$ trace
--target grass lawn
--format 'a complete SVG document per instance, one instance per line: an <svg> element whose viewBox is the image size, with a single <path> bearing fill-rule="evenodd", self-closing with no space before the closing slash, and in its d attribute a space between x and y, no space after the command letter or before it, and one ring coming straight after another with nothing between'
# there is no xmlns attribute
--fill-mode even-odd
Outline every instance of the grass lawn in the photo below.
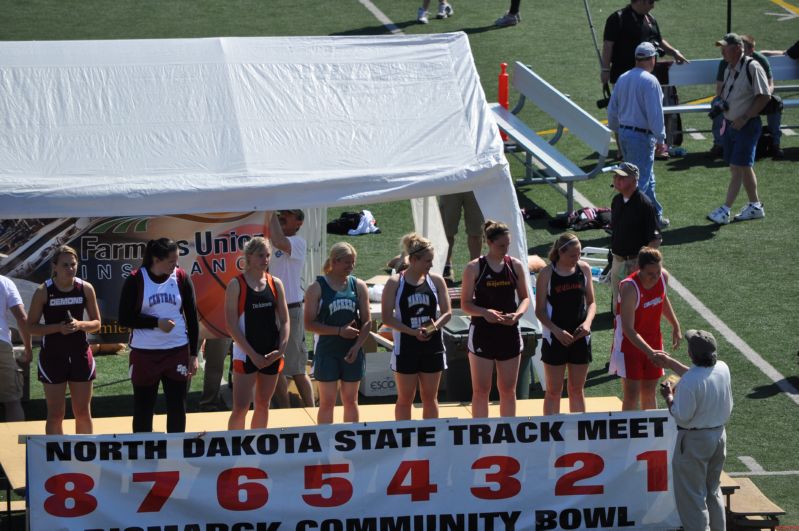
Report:
<svg viewBox="0 0 799 531"><path fill-rule="evenodd" d="M730 172L723 164L705 157L711 141L685 138L686 157L655 164L659 197L673 226L664 235L665 265L672 275L738 336L796 386L799 339L795 303L799 298L799 286L793 268L799 259L794 237L798 223L796 186L799 137L785 135L782 144L788 158L784 161L762 160L755 167L767 216L764 220L715 227L704 216L722 203ZM0 0L0 40L113 39L220 36L335 35L386 34L387 30L356 0L317 1L305 0L237 1L205 0ZM521 60L597 118L606 118L593 102L601 96L597 59L581 2L522 2L522 24L497 31L491 23L507 9L507 2L453 1L455 16L423 26L414 22L419 2L406 0L372 0L377 6L407 34L459 31L469 34L471 46L488 100L495 101L499 63ZM799 429L798 406L711 325L706 318L673 290L669 293L683 328L711 329L719 340L721 357L731 365L736 405L728 429L727 472L747 471L739 456L751 456L768 472L799 470L799 443L794 435ZM658 2L654 11L665 37L689 59L718 57L713 42L725 33L725 0ZM380 273L386 260L397 253L400 236L412 228L408 202L362 205L372 211L383 233L351 239L359 252L356 274L364 278ZM767 13L786 10L770 0L734 1L733 31L755 34L760 49L785 49L797 39L799 18L782 20ZM98 358L99 375L93 409L97 415L120 414L129 402L130 384L126 382L127 360L123 355ZM598 286L599 312L594 329L594 360L587 385L588 396L620 395L620 383L603 372L610 348L609 289ZM760 489L788 512L781 523L799 525L799 505L795 485L797 475L754 478ZM517 189L520 205L537 204L551 217L565 208L565 199L547 186L530 186ZM531 252L545 254L558 232L545 219L528 221L527 240ZM609 206L612 195L608 176L577 185L578 190L597 206ZM626 0L590 0L591 11L600 41L605 18ZM591 166L590 150L568 134L557 144L563 152ZM555 125L527 104L521 117L539 131ZM579 234L585 245L607 246L609 240L603 231L589 231ZM35 381L28 415L40 418L43 414L40 386ZM681 101L708 96L713 92L710 86L680 90ZM684 116L684 126L709 130L709 120L702 114ZM456 270L466 263L465 243L459 235L455 251ZM799 110L786 111L783 123L799 126ZM430 150L445 149L431 136L425 147ZM510 162L514 178L524 175L520 164ZM328 216L335 219L341 210L332 204ZM191 400L196 400L200 381L193 384ZM799 12L798 0L786 1ZM686 359L684 346L675 354ZM743 205L743 193L735 208Z"/></svg>

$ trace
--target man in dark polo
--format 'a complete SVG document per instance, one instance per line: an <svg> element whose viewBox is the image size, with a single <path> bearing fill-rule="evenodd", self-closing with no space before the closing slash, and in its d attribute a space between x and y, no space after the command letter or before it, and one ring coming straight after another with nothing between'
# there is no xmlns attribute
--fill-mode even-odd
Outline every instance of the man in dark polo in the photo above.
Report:
<svg viewBox="0 0 799 531"><path fill-rule="evenodd" d="M633 164L625 162L613 170L613 187L619 192L613 199L611 205L612 225L611 250L613 257L611 272L612 304L614 314L619 288L619 282L637 269L637 256L640 249L645 246L656 248L660 245L662 237L658 227L658 221L656 209L649 200L638 188L639 169Z"/></svg>

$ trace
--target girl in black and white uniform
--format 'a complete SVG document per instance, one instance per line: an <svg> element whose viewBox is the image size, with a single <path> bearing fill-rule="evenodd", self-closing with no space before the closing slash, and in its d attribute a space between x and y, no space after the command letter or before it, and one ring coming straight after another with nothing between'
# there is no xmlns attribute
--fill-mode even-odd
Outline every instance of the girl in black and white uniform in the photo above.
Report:
<svg viewBox="0 0 799 531"><path fill-rule="evenodd" d="M236 430L244 429L246 415L253 400L253 387L255 387L255 409L249 426L253 429L263 429L267 427L270 402L282 370L290 330L288 309L283 285L281 281L267 272L271 253L269 242L262 237L254 237L244 247L245 269L241 275L231 280L226 289L225 302L225 318L228 331L233 340L233 406L227 429Z"/></svg>
<svg viewBox="0 0 799 531"><path fill-rule="evenodd" d="M395 372L398 395L395 411L395 420L411 420L411 408L418 386L423 406L423 418L439 418L437 395L442 371L446 367L444 347L441 335L441 327L451 319L450 301L445 282L441 276L429 272L433 265L434 251L431 241L414 232L403 237L403 250L408 259L408 267L398 275L394 275L387 281L382 294L382 323L393 329L394 345L391 367Z"/></svg>
<svg viewBox="0 0 799 531"><path fill-rule="evenodd" d="M590 332L596 309L590 266L581 259L581 243L574 233L564 233L554 243L549 253L550 264L538 274L536 290L536 315L543 327L542 358L544 363L546 382L546 391L544 403L544 415L559 414L564 378L568 367L568 392L570 412L585 412L585 403L583 390L592 356Z"/></svg>
<svg viewBox="0 0 799 531"><path fill-rule="evenodd" d="M185 432L187 383L198 369L197 353L199 330L193 285L188 274L177 266L178 248L175 242L165 237L148 241L141 267L125 279L120 299L119 323L131 329L130 373L134 399L133 432L152 432L155 404L160 383L163 387L166 400L168 432Z"/></svg>
<svg viewBox="0 0 799 531"><path fill-rule="evenodd" d="M462 292L462 310L472 317L469 333L469 356L472 385L472 414L474 418L488 417L488 399L492 384L493 369L496 365L501 417L516 415L516 389L522 344L518 321L528 309L529 299L527 284L527 268L517 259L507 254L510 244L510 231L504 223L488 220L484 223L484 234L488 250L487 254L470 262L463 273Z"/></svg>

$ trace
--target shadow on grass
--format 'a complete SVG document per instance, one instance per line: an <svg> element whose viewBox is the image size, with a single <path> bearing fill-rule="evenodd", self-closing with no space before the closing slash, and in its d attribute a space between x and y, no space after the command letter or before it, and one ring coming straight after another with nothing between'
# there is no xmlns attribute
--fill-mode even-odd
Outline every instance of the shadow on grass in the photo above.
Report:
<svg viewBox="0 0 799 531"><path fill-rule="evenodd" d="M709 221L703 225L694 225L682 227L674 229L668 229L663 232L663 246L678 246L687 243L705 241L714 238L719 229L719 226Z"/></svg>
<svg viewBox="0 0 799 531"><path fill-rule="evenodd" d="M462 31L470 35L482 33L495 30L505 29L492 24L489 25L469 28L461 28L460 32Z"/></svg>
<svg viewBox="0 0 799 531"><path fill-rule="evenodd" d="M697 167L712 168L720 168L728 166L721 158L713 158L706 152L690 152L684 156L669 159L666 163L666 170L670 172L678 172L692 169Z"/></svg>
<svg viewBox="0 0 799 531"><path fill-rule="evenodd" d="M384 35L391 32L383 25L378 23L378 25L366 26L339 32L330 33L331 36L347 36L378 35ZM422 25L414 19L410 20L394 23L395 27L401 30L411 26Z"/></svg>
<svg viewBox="0 0 799 531"><path fill-rule="evenodd" d="M586 388L604 384L620 378L616 375L608 374L606 366L599 369L596 369L588 373L585 385Z"/></svg>
<svg viewBox="0 0 799 531"><path fill-rule="evenodd" d="M787 384L793 386L794 389L799 389L799 376L790 376L779 382L756 387L747 395L747 398L758 399L762 399L769 398L784 392L786 392L780 388L780 384Z"/></svg>

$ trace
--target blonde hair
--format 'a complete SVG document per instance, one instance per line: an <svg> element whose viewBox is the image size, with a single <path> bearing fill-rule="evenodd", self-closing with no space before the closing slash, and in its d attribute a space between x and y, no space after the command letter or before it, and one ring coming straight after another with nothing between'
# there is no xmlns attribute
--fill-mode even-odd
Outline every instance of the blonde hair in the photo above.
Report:
<svg viewBox="0 0 799 531"><path fill-rule="evenodd" d="M404 235L401 241L403 254L409 258L414 257L418 258L424 255L425 252L433 252L434 248L432 243L430 240L415 232Z"/></svg>
<svg viewBox="0 0 799 531"><path fill-rule="evenodd" d="M489 219L485 221L483 228L484 234L486 241L492 242L502 236L511 234L508 227L505 223Z"/></svg>
<svg viewBox="0 0 799 531"><path fill-rule="evenodd" d="M60 245L56 250L51 261L52 268L51 273L52 278L56 278L56 268L59 258L64 254L68 254L74 256L75 260L79 263L79 259L77 251L73 248L69 246L65 245Z"/></svg>
<svg viewBox="0 0 799 531"><path fill-rule="evenodd" d="M565 232L559 236L559 237L554 243L548 254L548 258L552 264L556 264L560 257L560 251L565 249L576 243L580 243L578 238L573 232Z"/></svg>
<svg viewBox="0 0 799 531"><path fill-rule="evenodd" d="M640 249L638 256L638 263L639 269L642 269L646 266L652 264L658 264L662 262L663 256L661 252L657 249L649 247L644 247Z"/></svg>
<svg viewBox="0 0 799 531"><path fill-rule="evenodd" d="M325 261L323 265L323 272L328 275L332 270L332 263L345 257L351 256L357 259L357 252L353 246L346 242L338 242L331 247L328 258Z"/></svg>
<svg viewBox="0 0 799 531"><path fill-rule="evenodd" d="M246 243L244 247L245 263L249 263L249 258L256 253L264 250L271 251L271 246L270 241L263 237L259 236L255 236Z"/></svg>

